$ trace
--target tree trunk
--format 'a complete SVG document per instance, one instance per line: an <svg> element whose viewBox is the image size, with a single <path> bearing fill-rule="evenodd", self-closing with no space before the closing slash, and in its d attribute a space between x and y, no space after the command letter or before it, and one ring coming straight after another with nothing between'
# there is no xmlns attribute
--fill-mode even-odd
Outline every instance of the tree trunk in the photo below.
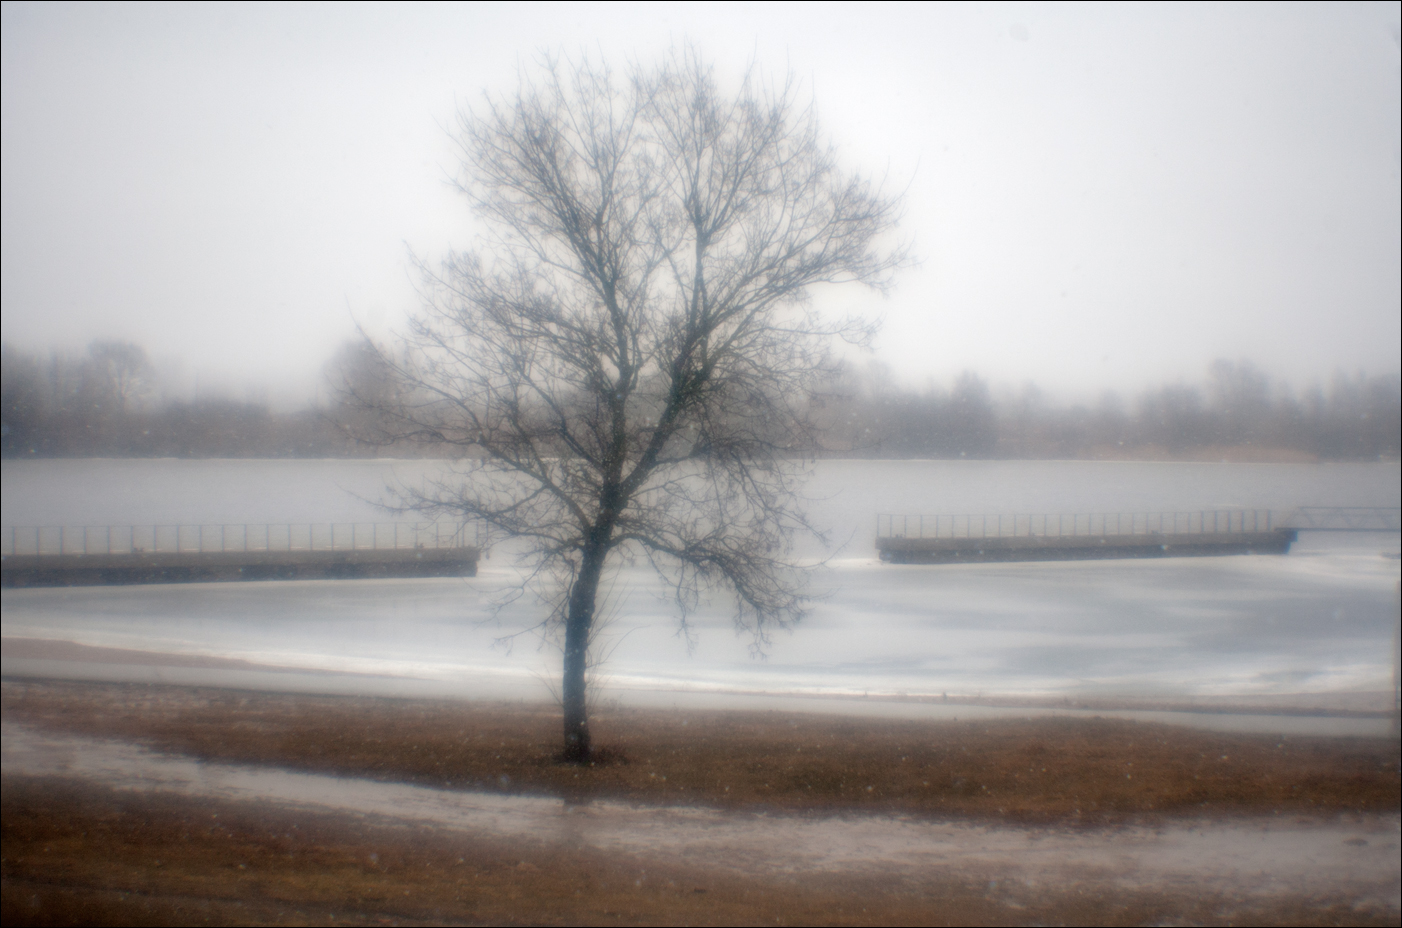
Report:
<svg viewBox="0 0 1402 928"><path fill-rule="evenodd" d="M567 614L562 691L564 734L564 750L561 759L567 763L585 763L590 759L591 746L586 699L586 661L598 587L607 549L602 546L589 546L585 551L580 571L571 590Z"/></svg>

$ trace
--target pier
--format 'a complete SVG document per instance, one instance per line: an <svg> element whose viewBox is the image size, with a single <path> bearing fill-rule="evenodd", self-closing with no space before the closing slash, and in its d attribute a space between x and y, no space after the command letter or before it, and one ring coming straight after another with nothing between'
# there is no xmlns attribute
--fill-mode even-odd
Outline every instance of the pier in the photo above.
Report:
<svg viewBox="0 0 1402 928"><path fill-rule="evenodd" d="M0 560L0 583L5 587L107 585L309 579L360 579L402 577L475 576L484 539L478 523L396 522L98 526L9 526Z"/></svg>
<svg viewBox="0 0 1402 928"><path fill-rule="evenodd" d="M885 514L878 516L876 547L882 561L900 564L1205 556L1236 554L1286 554L1300 529L1277 524L1269 510L1212 510L1189 512L1070 513L1055 514L925 515Z"/></svg>
<svg viewBox="0 0 1402 928"><path fill-rule="evenodd" d="M1281 520L1281 526L1305 531L1395 534L1402 530L1402 509L1394 507L1365 507L1359 506L1337 507L1305 506L1294 510Z"/></svg>

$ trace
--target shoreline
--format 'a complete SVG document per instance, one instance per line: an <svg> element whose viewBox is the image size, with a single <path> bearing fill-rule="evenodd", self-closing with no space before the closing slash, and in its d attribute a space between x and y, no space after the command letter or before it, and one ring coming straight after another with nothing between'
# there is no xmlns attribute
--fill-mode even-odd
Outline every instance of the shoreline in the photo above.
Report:
<svg viewBox="0 0 1402 928"><path fill-rule="evenodd" d="M931 721L756 710L596 707L591 718L597 757L587 769L558 764L560 711L544 704L277 693L164 684L5 680L0 685L0 708L6 723L88 737L130 741L208 762L248 764L441 787L499 792L806 813L869 812L1032 822L1108 822L1189 814L1395 812L1402 808L1402 775L1395 738L1307 737L1217 732L1115 718L994 718Z"/></svg>
<svg viewBox="0 0 1402 928"><path fill-rule="evenodd" d="M1117 718L1176 725L1203 730L1269 734L1384 737L1395 730L1395 694L1385 691L1214 695L1210 696L1046 694L787 693L758 690L604 687L595 691L602 704L652 711L780 711L838 718L865 717L929 722L1005 718ZM270 664L229 657L87 645L60 639L5 637L0 642L5 679L198 686L266 693L337 696L378 696L391 699L438 699L459 703L494 698L479 692L456 692L449 682L415 677ZM546 709L552 704L542 699L537 704Z"/></svg>

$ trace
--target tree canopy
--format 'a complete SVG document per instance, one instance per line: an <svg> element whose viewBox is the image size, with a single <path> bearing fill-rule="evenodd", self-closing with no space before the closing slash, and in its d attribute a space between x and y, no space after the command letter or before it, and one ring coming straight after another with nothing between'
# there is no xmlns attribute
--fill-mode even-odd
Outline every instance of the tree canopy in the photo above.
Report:
<svg viewBox="0 0 1402 928"><path fill-rule="evenodd" d="M460 467L437 485L406 491L406 507L485 521L499 533L528 541L531 563L560 593L551 621L564 625L565 759L580 762L590 755L584 676L600 578L610 559L626 552L646 558L674 591L682 625L704 589L723 588L734 595L736 623L763 642L769 631L798 619L805 601L802 574L790 560L795 533L810 531L796 493L814 440L809 414L834 366L829 351L834 338L863 343L873 328L859 319L825 319L806 299L815 284L857 283L883 290L905 258L892 240L899 201L860 176L843 172L792 81L772 86L752 70L728 93L696 51L684 48L653 67L633 66L622 77L600 62L547 60L508 98L493 97L461 118L462 189L488 233L477 248L426 267L425 308L411 323L402 350L379 349L401 386L362 397L385 441L413 439L459 450Z"/></svg>

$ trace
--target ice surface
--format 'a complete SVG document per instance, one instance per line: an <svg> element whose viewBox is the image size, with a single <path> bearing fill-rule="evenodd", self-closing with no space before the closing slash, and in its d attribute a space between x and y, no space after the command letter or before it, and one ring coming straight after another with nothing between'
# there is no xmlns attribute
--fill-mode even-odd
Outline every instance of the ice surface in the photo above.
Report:
<svg viewBox="0 0 1402 928"><path fill-rule="evenodd" d="M1302 465L1109 464L1082 462L829 462L820 463L808 488L814 520L842 544L837 555L814 575L814 591L827 594L793 632L777 632L762 659L734 632L723 596L691 615L692 644L678 636L674 607L644 566L624 565L604 584L602 641L610 656L596 673L600 696L656 703L668 694L839 699L971 697L1213 699L1389 690L1398 562L1379 555L1398 545L1397 535L1306 536L1290 556L919 566L882 565L871 555L876 512L1182 510L1226 505L1287 510L1299 505L1398 505L1399 470L1396 464ZM547 699L560 662L555 643L523 630L537 623L542 606L529 595L495 613L496 594L519 580L519 569L502 546L474 578L322 581L4 590L5 637L52 638L93 645L236 658L312 674L365 674L416 682L432 693ZM392 479L415 480L436 462L340 461L6 461L3 522L13 524L385 519L370 503ZM7 657L6 673L24 669Z"/></svg>

